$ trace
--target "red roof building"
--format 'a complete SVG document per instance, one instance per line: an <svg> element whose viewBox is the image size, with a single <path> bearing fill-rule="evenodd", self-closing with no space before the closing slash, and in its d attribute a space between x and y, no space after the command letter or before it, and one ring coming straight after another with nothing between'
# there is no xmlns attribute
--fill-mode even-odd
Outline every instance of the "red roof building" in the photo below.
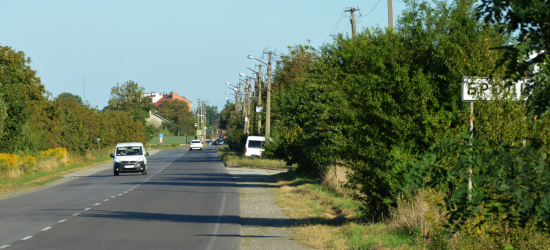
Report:
<svg viewBox="0 0 550 250"><path fill-rule="evenodd" d="M189 111L192 112L192 102L188 100L183 96L178 95L177 92L172 91L168 93L164 92L157 93L155 92L147 93L143 93L144 96L148 96L151 97L151 104L153 104L157 109L163 102L167 101L174 100L179 100L187 102L187 103L189 107Z"/></svg>

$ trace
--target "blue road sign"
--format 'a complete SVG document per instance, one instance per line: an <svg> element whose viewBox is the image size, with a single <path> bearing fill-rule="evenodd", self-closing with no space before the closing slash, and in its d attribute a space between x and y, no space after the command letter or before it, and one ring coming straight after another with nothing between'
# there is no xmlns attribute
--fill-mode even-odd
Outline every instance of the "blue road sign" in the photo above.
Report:
<svg viewBox="0 0 550 250"><path fill-rule="evenodd" d="M100 141L100 138L97 138L97 141Z"/></svg>
<svg viewBox="0 0 550 250"><path fill-rule="evenodd" d="M163 137L163 133L161 133L160 132L159 137Z"/></svg>

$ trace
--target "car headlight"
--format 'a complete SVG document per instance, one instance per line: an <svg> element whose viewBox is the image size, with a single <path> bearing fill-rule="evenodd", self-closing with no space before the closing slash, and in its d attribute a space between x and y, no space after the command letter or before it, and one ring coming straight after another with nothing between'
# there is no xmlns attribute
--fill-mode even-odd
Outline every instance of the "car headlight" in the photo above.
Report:
<svg viewBox="0 0 550 250"><path fill-rule="evenodd" d="M120 163L122 162L117 158L115 158L114 161Z"/></svg>
<svg viewBox="0 0 550 250"><path fill-rule="evenodd" d="M140 162L144 162L145 159L146 158L142 157L137 160Z"/></svg>

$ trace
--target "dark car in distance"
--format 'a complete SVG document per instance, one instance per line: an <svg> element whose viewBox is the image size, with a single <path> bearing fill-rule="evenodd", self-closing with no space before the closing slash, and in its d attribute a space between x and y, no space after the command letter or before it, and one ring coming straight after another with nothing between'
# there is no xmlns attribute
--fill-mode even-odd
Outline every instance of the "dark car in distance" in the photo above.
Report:
<svg viewBox="0 0 550 250"><path fill-rule="evenodd" d="M211 144L216 145L223 145L224 144L224 140L220 138L216 140Z"/></svg>

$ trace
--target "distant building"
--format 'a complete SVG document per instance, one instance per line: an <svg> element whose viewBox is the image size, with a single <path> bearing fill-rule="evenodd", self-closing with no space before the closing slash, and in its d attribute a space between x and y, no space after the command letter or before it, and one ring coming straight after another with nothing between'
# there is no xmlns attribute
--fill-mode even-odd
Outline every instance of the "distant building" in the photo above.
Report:
<svg viewBox="0 0 550 250"><path fill-rule="evenodd" d="M157 130L164 122L172 123L171 122L155 113L151 111L149 111L149 117L145 119L147 124L149 125L153 125Z"/></svg>
<svg viewBox="0 0 550 250"><path fill-rule="evenodd" d="M192 112L192 102L188 100L183 96L178 95L177 92L172 91L168 93L166 92L161 92L157 93L157 92L144 93L141 95L145 96L149 96L151 99L151 104L153 104L157 109L163 102L167 101L174 100L179 100L187 102L187 103L189 107L189 111Z"/></svg>

